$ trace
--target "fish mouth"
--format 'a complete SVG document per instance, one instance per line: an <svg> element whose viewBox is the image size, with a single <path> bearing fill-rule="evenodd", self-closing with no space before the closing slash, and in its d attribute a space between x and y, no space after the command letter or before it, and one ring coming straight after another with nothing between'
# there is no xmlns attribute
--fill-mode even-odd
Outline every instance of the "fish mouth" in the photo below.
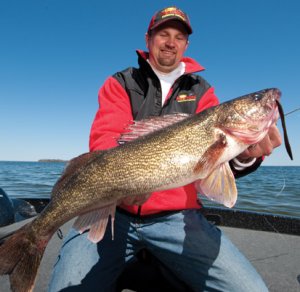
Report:
<svg viewBox="0 0 300 292"><path fill-rule="evenodd" d="M255 144L259 142L264 138L272 124L273 124L277 121L279 117L278 105L281 95L281 91L275 88L267 89L245 96L244 101L242 100L241 104L235 105L235 113L234 111L235 119L239 121L234 125L234 123L227 127L226 128L226 132L235 137L245 144L250 145Z"/></svg>

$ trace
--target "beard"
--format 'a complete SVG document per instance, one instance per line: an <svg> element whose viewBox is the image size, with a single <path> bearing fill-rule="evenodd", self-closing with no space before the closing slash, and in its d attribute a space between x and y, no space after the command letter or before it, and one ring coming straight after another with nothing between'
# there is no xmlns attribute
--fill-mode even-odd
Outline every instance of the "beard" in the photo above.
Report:
<svg viewBox="0 0 300 292"><path fill-rule="evenodd" d="M158 63L162 66L173 66L176 62L176 58L174 57L172 58L158 58Z"/></svg>
<svg viewBox="0 0 300 292"><path fill-rule="evenodd" d="M163 66L171 67L175 65L176 63L176 55L174 54L175 55L165 56L159 56L157 60L160 65Z"/></svg>

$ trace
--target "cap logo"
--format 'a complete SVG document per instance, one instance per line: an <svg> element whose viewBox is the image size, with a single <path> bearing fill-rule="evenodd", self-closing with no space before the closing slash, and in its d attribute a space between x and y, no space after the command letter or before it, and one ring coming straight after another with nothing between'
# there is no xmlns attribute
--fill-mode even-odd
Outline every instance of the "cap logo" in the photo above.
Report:
<svg viewBox="0 0 300 292"><path fill-rule="evenodd" d="M180 18L184 21L186 21L185 14L184 16L183 12L176 8L172 7L171 8L167 8L162 11L161 12L161 17L164 18L172 16L176 16Z"/></svg>

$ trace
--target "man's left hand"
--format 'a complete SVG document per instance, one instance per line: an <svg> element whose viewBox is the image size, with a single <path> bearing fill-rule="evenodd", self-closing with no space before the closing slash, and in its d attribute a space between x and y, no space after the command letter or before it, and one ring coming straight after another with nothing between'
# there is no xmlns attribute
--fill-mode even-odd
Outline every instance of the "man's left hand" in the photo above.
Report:
<svg viewBox="0 0 300 292"><path fill-rule="evenodd" d="M278 128L277 128L276 124L273 124L269 129L269 130L266 136L259 143L252 145L249 147L242 153L237 157L239 161L244 161L248 160L252 158L256 158L264 156L270 156L273 151L276 148L282 144L282 140L281 135Z"/></svg>

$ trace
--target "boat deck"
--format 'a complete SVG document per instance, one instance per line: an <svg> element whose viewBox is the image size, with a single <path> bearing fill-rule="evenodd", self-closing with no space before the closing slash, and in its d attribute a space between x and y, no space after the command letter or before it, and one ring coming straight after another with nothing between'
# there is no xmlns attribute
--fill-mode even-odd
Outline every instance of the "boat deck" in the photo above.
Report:
<svg viewBox="0 0 300 292"><path fill-rule="evenodd" d="M300 236L266 231L258 231L233 227L227 227L221 226L221 228L252 263L257 269L264 279L268 286L270 291L274 292L291 291L291 292L300 291ZM62 241L56 234L50 242L46 250L46 252L41 264L34 292L41 292L46 291L50 276L50 272L55 261ZM0 292L6 292L10 291L9 286L8 276L0 277ZM21 222L0 229L0 239L6 233L25 223ZM68 229L71 225L70 221L61 228L64 235L66 234Z"/></svg>

